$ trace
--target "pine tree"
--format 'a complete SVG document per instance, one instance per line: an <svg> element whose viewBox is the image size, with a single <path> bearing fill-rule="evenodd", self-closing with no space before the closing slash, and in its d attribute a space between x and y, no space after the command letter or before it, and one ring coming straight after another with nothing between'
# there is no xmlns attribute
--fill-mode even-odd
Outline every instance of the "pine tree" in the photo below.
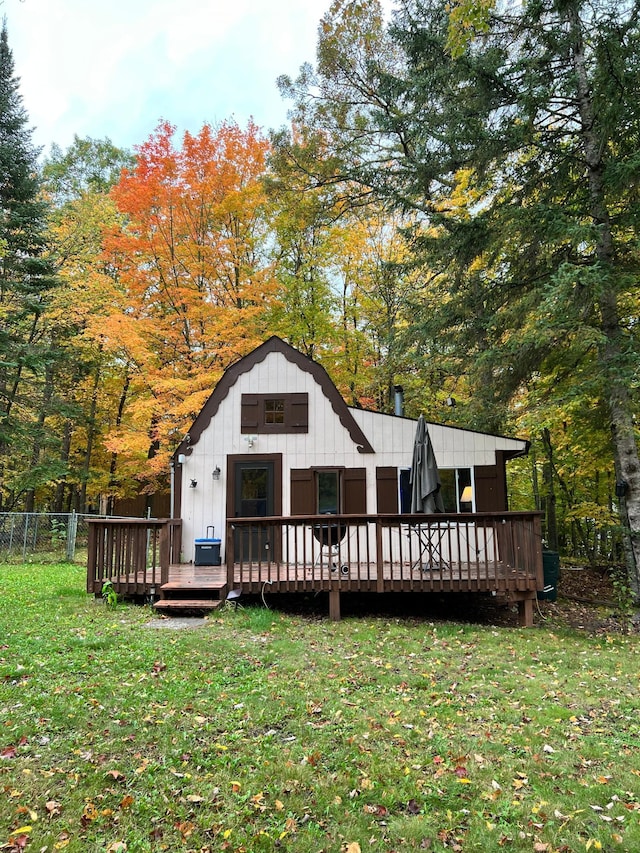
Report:
<svg viewBox="0 0 640 853"><path fill-rule="evenodd" d="M282 90L295 98L294 117L326 142L331 175L315 175L316 182L358 183L402 211L413 210L420 221L408 234L416 266L439 273L425 303L417 301L410 333L431 355L433 341L446 354L455 354L473 395L468 408L477 428L499 429L508 409L532 383L561 369L568 398L577 396L605 415L601 426L611 431L609 470L614 476L630 586L640 600L640 465L634 416L637 406L637 280L639 261L637 248L640 115L640 3L636 0L526 0L522 3L431 0L403 0L385 34L380 32L378 0L335 0L321 25L317 73L307 67L295 85L283 80ZM452 24L465 30L452 40Z"/></svg>
<svg viewBox="0 0 640 853"><path fill-rule="evenodd" d="M31 410L35 400L47 396L40 393L39 384L44 376L46 363L50 355L50 348L42 333L40 320L53 279L45 244L46 205L39 195L37 160L38 151L33 145L27 116L19 90L19 79L15 76L13 57L9 45L5 18L0 35L0 509L15 505L21 493L27 493L31 485L21 475L20 448L34 445L42 413ZM28 465L34 461L30 452Z"/></svg>

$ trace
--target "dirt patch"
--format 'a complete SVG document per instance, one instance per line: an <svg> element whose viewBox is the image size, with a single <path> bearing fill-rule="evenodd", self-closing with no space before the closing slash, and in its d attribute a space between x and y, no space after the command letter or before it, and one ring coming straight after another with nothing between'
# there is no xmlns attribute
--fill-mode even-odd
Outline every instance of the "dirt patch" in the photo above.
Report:
<svg viewBox="0 0 640 853"><path fill-rule="evenodd" d="M535 618L536 624L575 628L594 634L617 633L629 630L640 632L640 624L637 620L630 626L620 613L616 605L616 595L613 582L613 575L609 568L561 568L558 586L558 596L555 602L539 601Z"/></svg>
<svg viewBox="0 0 640 853"><path fill-rule="evenodd" d="M173 630L177 630L192 629L204 627L209 624L207 618L195 617L161 617L155 618L145 624L145 627Z"/></svg>

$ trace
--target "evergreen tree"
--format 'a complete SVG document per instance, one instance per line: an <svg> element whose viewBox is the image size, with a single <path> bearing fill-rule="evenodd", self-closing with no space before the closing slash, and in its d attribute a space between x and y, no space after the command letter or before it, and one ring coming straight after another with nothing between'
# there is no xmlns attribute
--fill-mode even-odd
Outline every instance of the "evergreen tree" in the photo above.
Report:
<svg viewBox="0 0 640 853"><path fill-rule="evenodd" d="M21 448L39 446L43 411L32 410L37 399L48 406L49 392L43 392L45 367L51 355L50 346L42 332L41 317L53 280L51 264L46 252L45 237L47 207L40 196L36 149L33 145L26 112L23 106L8 40L6 18L0 34L0 510L13 506L32 486L26 473L34 461L32 451L24 467L20 462Z"/></svg>
<svg viewBox="0 0 640 853"><path fill-rule="evenodd" d="M326 141L336 171L317 180L359 182L402 210L413 210L420 219L410 234L415 262L438 272L424 310L416 303L413 337L457 355L468 382L477 427L499 429L508 403L518 400L527 384L555 370L567 376L567 388L592 400L592 408L607 412L611 454L610 468L615 471L630 583L637 597L640 593L640 467L634 418L639 343L637 333L637 278L640 261L637 250L640 113L640 4L635 0L529 0L519 4L483 2L480 18L468 21L463 40L451 44L452 9L470 15L476 4L451 4L443 0L404 0L385 36L380 34L377 0L335 1L321 26L316 76L307 67L295 85L285 80L282 89L296 99L296 116ZM372 53L373 43L385 47Z"/></svg>

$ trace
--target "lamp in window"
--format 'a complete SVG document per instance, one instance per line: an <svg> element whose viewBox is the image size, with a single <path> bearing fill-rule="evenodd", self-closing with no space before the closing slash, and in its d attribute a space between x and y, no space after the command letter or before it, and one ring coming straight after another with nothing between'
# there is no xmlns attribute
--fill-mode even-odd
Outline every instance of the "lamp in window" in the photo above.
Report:
<svg viewBox="0 0 640 853"><path fill-rule="evenodd" d="M219 480L221 475L221 471L220 467L216 465L212 473L212 477L214 481L218 481Z"/></svg>
<svg viewBox="0 0 640 853"><path fill-rule="evenodd" d="M463 490L460 499L460 504L472 504L473 498L472 485L466 485Z"/></svg>

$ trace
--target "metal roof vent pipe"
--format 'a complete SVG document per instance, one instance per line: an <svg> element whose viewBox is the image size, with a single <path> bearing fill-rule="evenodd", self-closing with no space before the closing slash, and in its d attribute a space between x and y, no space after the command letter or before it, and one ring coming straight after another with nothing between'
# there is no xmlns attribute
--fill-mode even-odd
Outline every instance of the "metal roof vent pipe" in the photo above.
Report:
<svg viewBox="0 0 640 853"><path fill-rule="evenodd" d="M402 385L394 385L394 415L399 417L403 416L404 404L404 391Z"/></svg>

